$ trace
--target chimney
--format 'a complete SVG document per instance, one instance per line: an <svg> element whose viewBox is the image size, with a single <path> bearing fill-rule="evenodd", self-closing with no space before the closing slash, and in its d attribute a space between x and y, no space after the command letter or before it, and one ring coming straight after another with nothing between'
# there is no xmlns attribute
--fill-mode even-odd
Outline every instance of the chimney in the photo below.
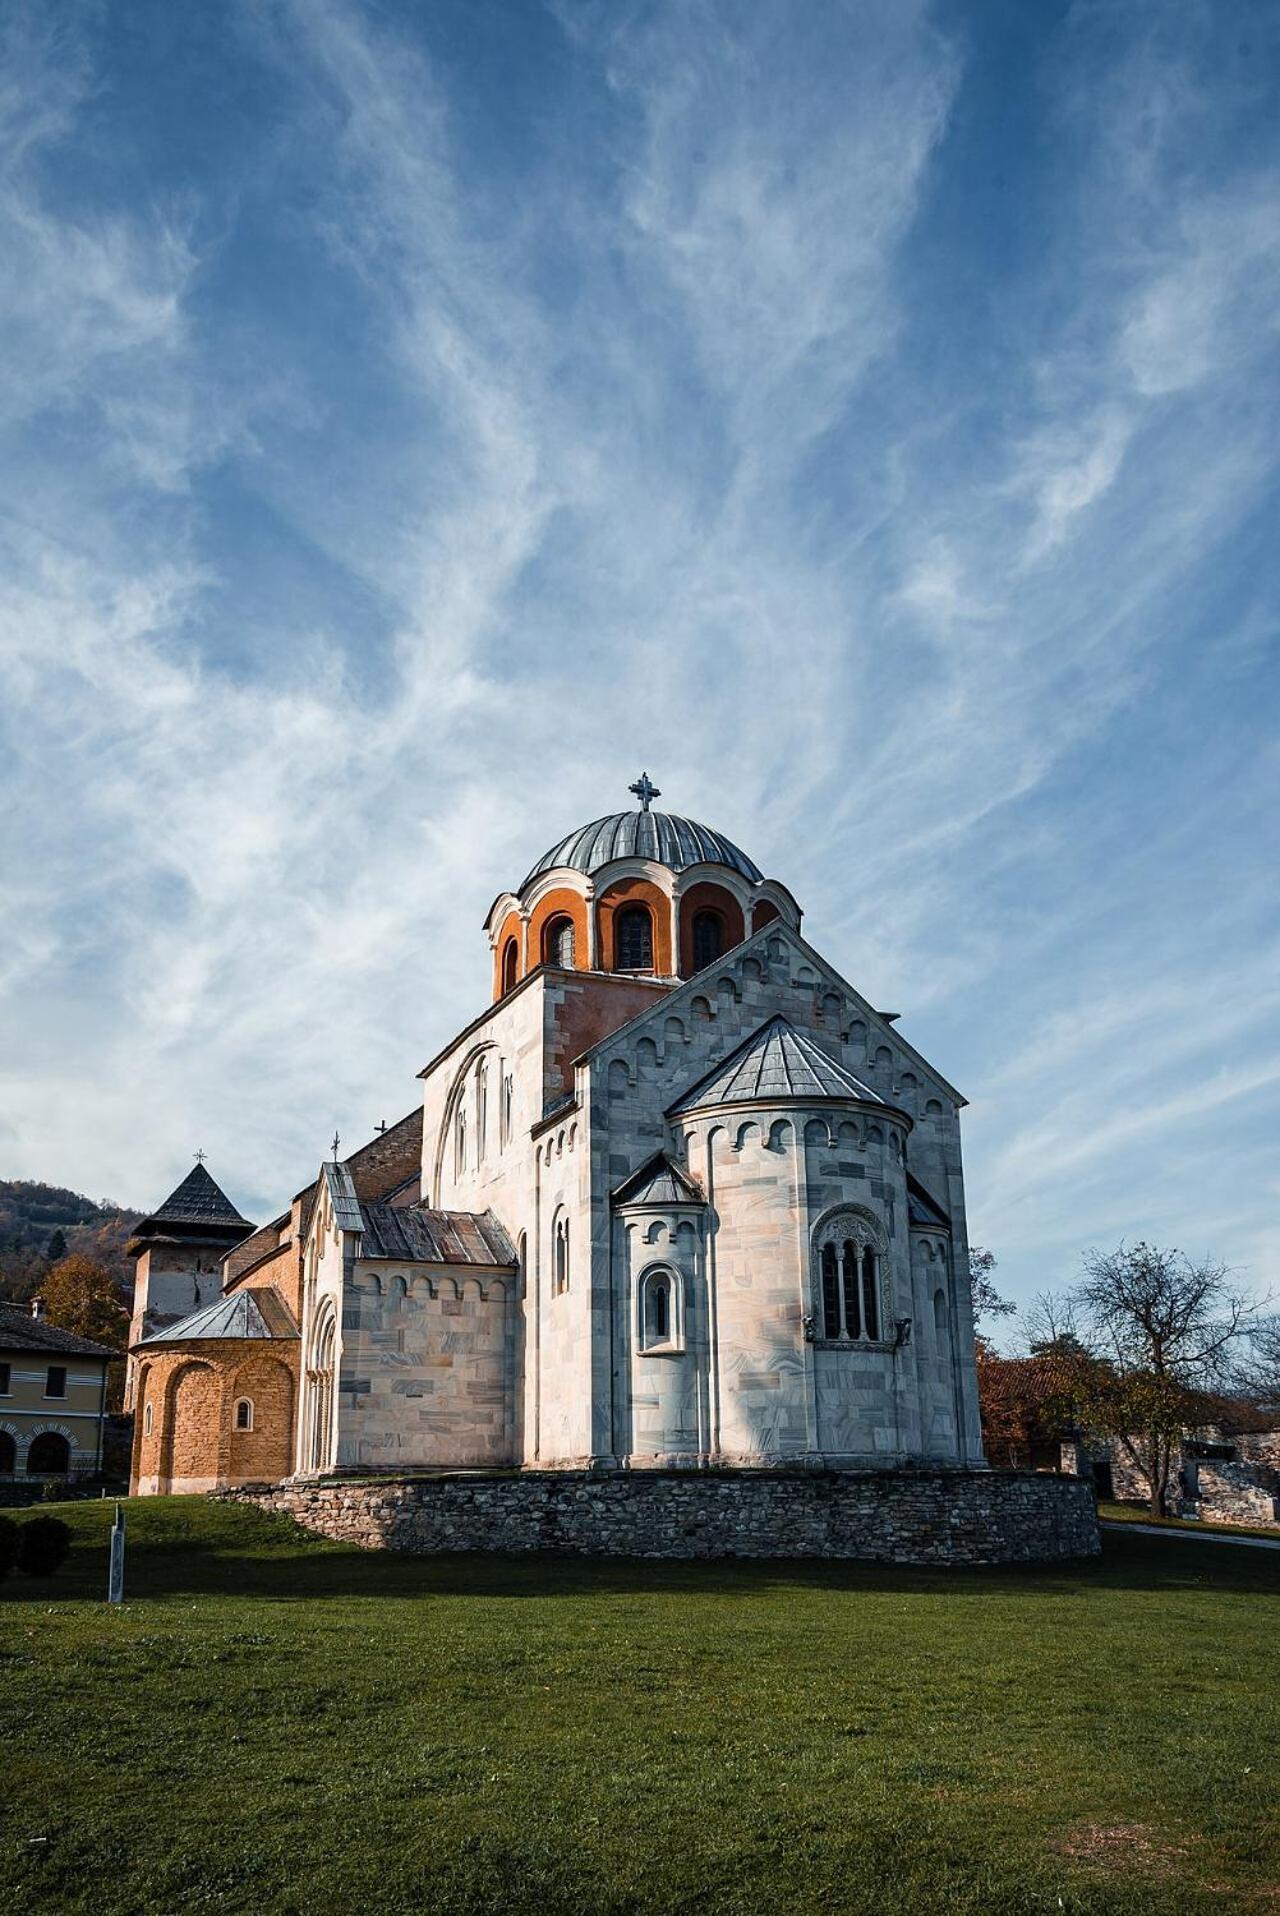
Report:
<svg viewBox="0 0 1280 1916"><path fill-rule="evenodd" d="M38 1320L42 1318L44 1314L44 1308L43 1299L38 1295L32 1299L31 1310L32 1319Z"/></svg>

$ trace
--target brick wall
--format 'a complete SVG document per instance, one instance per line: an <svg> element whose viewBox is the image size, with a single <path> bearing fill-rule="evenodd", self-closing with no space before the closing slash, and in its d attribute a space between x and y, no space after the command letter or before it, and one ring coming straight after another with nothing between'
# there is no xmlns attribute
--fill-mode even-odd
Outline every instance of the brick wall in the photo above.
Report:
<svg viewBox="0 0 1280 1916"><path fill-rule="evenodd" d="M304 1527L341 1541L417 1554L462 1550L553 1550L578 1554L670 1558L826 1558L922 1564L957 1564L1070 1559L1098 1554L1099 1536L1090 1486L1081 1479L1025 1473L642 1473L597 1477L576 1471L508 1477L454 1476L386 1483L338 1482L225 1493L295 1518Z"/></svg>
<svg viewBox="0 0 1280 1916"><path fill-rule="evenodd" d="M140 1356L131 1481L132 1494L203 1492L227 1484L279 1479L292 1470L294 1415L299 1346L295 1340L273 1340L269 1346L236 1340L208 1340L187 1347L159 1348ZM253 1428L248 1431L235 1430L235 1403L243 1397L253 1401Z"/></svg>

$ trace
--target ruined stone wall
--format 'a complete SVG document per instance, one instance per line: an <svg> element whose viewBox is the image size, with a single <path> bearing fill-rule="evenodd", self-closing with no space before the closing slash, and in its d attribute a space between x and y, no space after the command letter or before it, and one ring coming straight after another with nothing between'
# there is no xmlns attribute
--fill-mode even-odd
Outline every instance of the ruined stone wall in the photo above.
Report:
<svg viewBox="0 0 1280 1916"><path fill-rule="evenodd" d="M1195 1509L1201 1519L1255 1526L1272 1526L1280 1519L1280 1506L1275 1487L1275 1473L1247 1462L1203 1461L1195 1463Z"/></svg>
<svg viewBox="0 0 1280 1916"><path fill-rule="evenodd" d="M970 1564L1068 1559L1098 1554L1099 1536L1090 1486L1080 1479L1038 1474L957 1471L930 1473L648 1473L594 1477L580 1472L528 1473L510 1478L453 1476L377 1484L349 1481L233 1493L336 1540L418 1554L468 1550L548 1550L588 1555L664 1558L819 1558L926 1564Z"/></svg>

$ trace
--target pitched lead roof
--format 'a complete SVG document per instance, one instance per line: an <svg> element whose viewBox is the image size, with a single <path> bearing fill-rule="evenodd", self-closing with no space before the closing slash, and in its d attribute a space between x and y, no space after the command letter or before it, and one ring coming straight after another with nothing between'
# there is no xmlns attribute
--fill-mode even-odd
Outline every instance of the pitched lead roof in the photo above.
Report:
<svg viewBox="0 0 1280 1916"><path fill-rule="evenodd" d="M751 859L726 837L697 822L673 814L650 811L624 811L600 818L571 832L543 855L523 880L521 891L545 871L565 867L590 875L615 859L647 858L676 871L703 861L727 866L754 883L764 876Z"/></svg>
<svg viewBox="0 0 1280 1916"><path fill-rule="evenodd" d="M668 1109L674 1114L724 1104L781 1100L837 1099L884 1103L876 1092L860 1082L781 1016L773 1017Z"/></svg>
<svg viewBox="0 0 1280 1916"><path fill-rule="evenodd" d="M670 1207L675 1206L701 1205L706 1202L703 1193L684 1171L665 1154L660 1154L650 1160L613 1192L614 1204Z"/></svg>
<svg viewBox="0 0 1280 1916"><path fill-rule="evenodd" d="M418 1205L400 1207L378 1202L362 1204L363 1234L361 1258L386 1258L401 1261L511 1268L518 1262L516 1251L492 1212L477 1214L429 1209Z"/></svg>
<svg viewBox="0 0 1280 1916"><path fill-rule="evenodd" d="M280 1336L297 1336L296 1328L276 1331L271 1328L254 1292L245 1290L233 1293L142 1339L140 1343L148 1345L164 1342L184 1343L190 1341L219 1340L268 1340Z"/></svg>

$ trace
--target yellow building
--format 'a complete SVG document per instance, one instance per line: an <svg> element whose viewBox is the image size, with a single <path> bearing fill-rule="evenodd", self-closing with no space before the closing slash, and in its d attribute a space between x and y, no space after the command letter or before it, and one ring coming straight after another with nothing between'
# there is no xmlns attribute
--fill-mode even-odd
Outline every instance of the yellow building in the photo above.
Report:
<svg viewBox="0 0 1280 1916"><path fill-rule="evenodd" d="M101 1468L107 1365L119 1353L45 1322L37 1302L32 1311L0 1305L0 1482L45 1477L81 1477L93 1475Z"/></svg>

